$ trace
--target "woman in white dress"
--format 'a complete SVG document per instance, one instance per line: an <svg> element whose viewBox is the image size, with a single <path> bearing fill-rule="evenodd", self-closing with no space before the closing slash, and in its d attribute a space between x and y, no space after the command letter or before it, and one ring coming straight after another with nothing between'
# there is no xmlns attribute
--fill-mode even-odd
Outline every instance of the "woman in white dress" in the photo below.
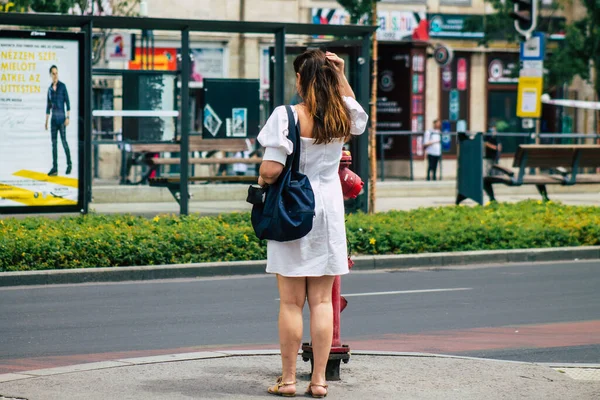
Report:
<svg viewBox="0 0 600 400"><path fill-rule="evenodd" d="M267 272L276 274L280 296L279 331L282 362L282 375L274 386L268 388L269 393L290 397L296 393L296 360L302 337L302 310L307 298L310 311L310 329L314 359L312 379L306 392L314 397L324 397L327 393L325 374L333 333L332 287L335 276L348 273L348 269L343 197L338 171L343 144L353 135L359 135L366 129L367 115L357 101L344 73L344 61L333 53L326 53L320 50L310 50L297 57L294 63L297 90L304 101L293 107L295 122L300 124L301 132L300 171L308 177L315 195L315 216L312 230L306 237L288 242L267 241ZM285 107L281 106L276 108L261 131L257 139L265 149L259 173L260 186L276 182L284 167L287 156L294 151L292 142L288 138L288 119Z"/></svg>

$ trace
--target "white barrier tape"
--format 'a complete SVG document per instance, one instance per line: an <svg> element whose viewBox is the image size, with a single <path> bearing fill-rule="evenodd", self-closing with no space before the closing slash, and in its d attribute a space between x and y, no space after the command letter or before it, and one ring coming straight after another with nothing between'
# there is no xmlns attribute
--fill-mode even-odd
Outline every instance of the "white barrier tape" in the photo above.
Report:
<svg viewBox="0 0 600 400"><path fill-rule="evenodd" d="M91 114L95 117L177 117L179 114L179 112L174 110L133 110L93 110Z"/></svg>
<svg viewBox="0 0 600 400"><path fill-rule="evenodd" d="M559 106L569 107L580 108L595 110L600 110L600 102L585 101L573 100L553 100L548 97L550 96L542 96L542 103L554 105Z"/></svg>

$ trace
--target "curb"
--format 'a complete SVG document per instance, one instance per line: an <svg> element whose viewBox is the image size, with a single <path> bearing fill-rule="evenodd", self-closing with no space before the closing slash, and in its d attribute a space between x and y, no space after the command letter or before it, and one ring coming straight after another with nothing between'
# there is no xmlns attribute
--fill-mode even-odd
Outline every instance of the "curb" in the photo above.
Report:
<svg viewBox="0 0 600 400"><path fill-rule="evenodd" d="M266 356L280 356L280 350L254 350L220 351L211 351L131 358L119 359L66 366L18 372L14 373L0 374L0 383L15 381L34 378L67 374L81 372L115 368L188 361L206 360L222 358ZM467 357L429 353L378 351L358 350L350 352L355 356L394 357L439 358L445 358L469 361L483 361L492 363L511 364L531 364L553 369L558 368L562 365L514 361ZM598 368L598 364L577 364L577 368ZM298 357L303 353L299 352Z"/></svg>
<svg viewBox="0 0 600 400"><path fill-rule="evenodd" d="M223 262L150 266L96 268L56 270L8 272L0 272L0 287L34 285L69 284L101 282L118 282L186 278L200 278L239 275L256 275L265 274L266 260L258 261ZM536 262L587 260L600 260L600 246L482 251L416 254L412 255L357 256L352 258L355 263L353 269L361 271L390 269L395 270L419 267L440 267Z"/></svg>

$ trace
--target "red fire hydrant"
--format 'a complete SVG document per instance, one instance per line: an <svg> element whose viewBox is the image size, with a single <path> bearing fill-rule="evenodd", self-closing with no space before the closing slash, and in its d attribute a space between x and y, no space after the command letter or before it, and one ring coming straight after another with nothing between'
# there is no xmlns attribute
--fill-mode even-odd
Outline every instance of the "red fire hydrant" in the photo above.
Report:
<svg viewBox="0 0 600 400"><path fill-rule="evenodd" d="M348 303L346 299L341 295L341 280L340 276L336 276L334 280L332 291L333 321L333 335L331 348L328 362L326 368L326 380L340 380L340 366L341 362L348 363L350 358L350 349L348 345L342 345L340 334L340 321L341 313L346 307ZM343 151L340 163L339 172L344 200L356 198L361 192L364 184L362 180L359 176L349 169L352 159L349 151ZM303 361L311 361L311 374L314 366L312 347L311 343L303 343L302 349L303 351L302 355ZM351 269L354 263L348 255L348 267Z"/></svg>
<svg viewBox="0 0 600 400"><path fill-rule="evenodd" d="M362 191L364 184L361 178L355 173L349 169L352 159L350 151L343 150L338 173L340 178L344 200L356 198Z"/></svg>

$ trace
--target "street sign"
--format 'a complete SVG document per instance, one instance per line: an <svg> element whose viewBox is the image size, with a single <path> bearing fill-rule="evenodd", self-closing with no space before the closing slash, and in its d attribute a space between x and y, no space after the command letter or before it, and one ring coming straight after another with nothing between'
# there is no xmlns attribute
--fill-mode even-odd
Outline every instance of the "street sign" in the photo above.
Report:
<svg viewBox="0 0 600 400"><path fill-rule="evenodd" d="M543 61L539 60L534 61L530 61L524 60L521 64L521 68L519 72L519 76L526 77L543 77Z"/></svg>
<svg viewBox="0 0 600 400"><path fill-rule="evenodd" d="M543 61L545 56L545 37L543 33L539 32L533 32L531 38L525 41L520 43L520 60L525 61Z"/></svg>
<svg viewBox="0 0 600 400"><path fill-rule="evenodd" d="M522 121L522 128L525 129L531 129L535 127L534 119L530 118L523 118Z"/></svg>
<svg viewBox="0 0 600 400"><path fill-rule="evenodd" d="M543 33L537 32L533 32L529 39L521 43L520 50L520 54L521 68L519 72L517 110L517 116L524 118L539 118L541 115L541 98L543 87L543 62L545 54L545 37Z"/></svg>
<svg viewBox="0 0 600 400"><path fill-rule="evenodd" d="M449 102L449 119L450 121L454 121L458 120L459 116L460 107L459 100L459 93L457 89L453 89L450 91Z"/></svg>
<svg viewBox="0 0 600 400"><path fill-rule="evenodd" d="M543 82L541 77L520 77L518 87L517 112L517 116L523 118L539 118L541 115L541 98L543 87Z"/></svg>

